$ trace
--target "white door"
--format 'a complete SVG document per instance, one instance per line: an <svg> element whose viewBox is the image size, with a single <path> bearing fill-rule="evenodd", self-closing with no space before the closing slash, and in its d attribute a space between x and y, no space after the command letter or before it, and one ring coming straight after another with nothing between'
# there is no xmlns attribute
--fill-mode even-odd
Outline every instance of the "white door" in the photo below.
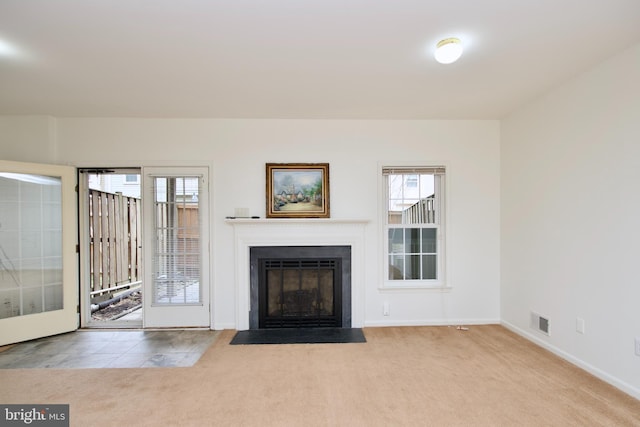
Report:
<svg viewBox="0 0 640 427"><path fill-rule="evenodd" d="M209 220L208 167L162 168L143 168L143 257L144 261L143 302L143 323L145 328L154 327L210 327L209 302Z"/></svg>
<svg viewBox="0 0 640 427"><path fill-rule="evenodd" d="M71 331L78 328L78 292L76 243L77 227L76 218L75 167L0 161L0 345L4 345Z"/></svg>

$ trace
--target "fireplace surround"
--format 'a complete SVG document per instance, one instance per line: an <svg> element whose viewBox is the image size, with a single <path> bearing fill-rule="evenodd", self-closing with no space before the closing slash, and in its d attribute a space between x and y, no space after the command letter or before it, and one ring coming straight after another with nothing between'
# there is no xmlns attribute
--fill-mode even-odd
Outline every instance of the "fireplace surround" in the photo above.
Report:
<svg viewBox="0 0 640 427"><path fill-rule="evenodd" d="M258 303L251 291L251 262L250 257L251 249L255 247L307 247L340 246L349 247L351 254L350 261L351 267L349 295L345 298L343 289L342 310L346 305L350 307L350 325L345 321L349 316L343 316L342 323L343 327L361 328L364 323L364 286L365 270L364 266L365 242L365 231L368 220L354 219L228 219L224 222L232 227L234 236L234 245L233 260L235 271L235 288L236 296L235 311L236 315L235 330L247 330L256 326L256 320L250 320Z"/></svg>

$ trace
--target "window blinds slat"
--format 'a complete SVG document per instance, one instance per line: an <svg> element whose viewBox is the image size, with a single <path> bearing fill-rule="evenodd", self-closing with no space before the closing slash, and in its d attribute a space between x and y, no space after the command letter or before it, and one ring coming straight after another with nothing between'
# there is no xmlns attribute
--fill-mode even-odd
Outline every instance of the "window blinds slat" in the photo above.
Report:
<svg viewBox="0 0 640 427"><path fill-rule="evenodd" d="M421 174L444 175L445 173L445 167L441 166L436 166L432 167L382 167L382 175L399 175L404 174L417 175Z"/></svg>

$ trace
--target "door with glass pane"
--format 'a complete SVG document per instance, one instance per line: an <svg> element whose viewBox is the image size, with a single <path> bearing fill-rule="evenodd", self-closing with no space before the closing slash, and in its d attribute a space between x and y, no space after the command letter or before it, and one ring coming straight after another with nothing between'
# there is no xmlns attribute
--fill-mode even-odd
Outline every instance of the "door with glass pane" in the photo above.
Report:
<svg viewBox="0 0 640 427"><path fill-rule="evenodd" d="M144 304L143 316L145 327L208 327L210 323L209 302L209 259L208 168L144 168L144 193L143 202L145 235L144 256L145 261Z"/></svg>
<svg viewBox="0 0 640 427"><path fill-rule="evenodd" d="M76 222L75 169L71 167L0 161L0 345L28 340L75 330L78 326L78 293L76 243Z"/></svg>

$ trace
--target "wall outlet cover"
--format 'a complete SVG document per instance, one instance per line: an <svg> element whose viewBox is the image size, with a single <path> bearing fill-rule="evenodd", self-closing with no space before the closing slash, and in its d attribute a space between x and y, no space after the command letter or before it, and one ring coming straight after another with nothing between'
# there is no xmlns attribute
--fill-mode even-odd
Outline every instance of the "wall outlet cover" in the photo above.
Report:
<svg viewBox="0 0 640 427"><path fill-rule="evenodd" d="M384 302L383 305L383 315L385 316L389 316L390 314L390 307L388 302Z"/></svg>

